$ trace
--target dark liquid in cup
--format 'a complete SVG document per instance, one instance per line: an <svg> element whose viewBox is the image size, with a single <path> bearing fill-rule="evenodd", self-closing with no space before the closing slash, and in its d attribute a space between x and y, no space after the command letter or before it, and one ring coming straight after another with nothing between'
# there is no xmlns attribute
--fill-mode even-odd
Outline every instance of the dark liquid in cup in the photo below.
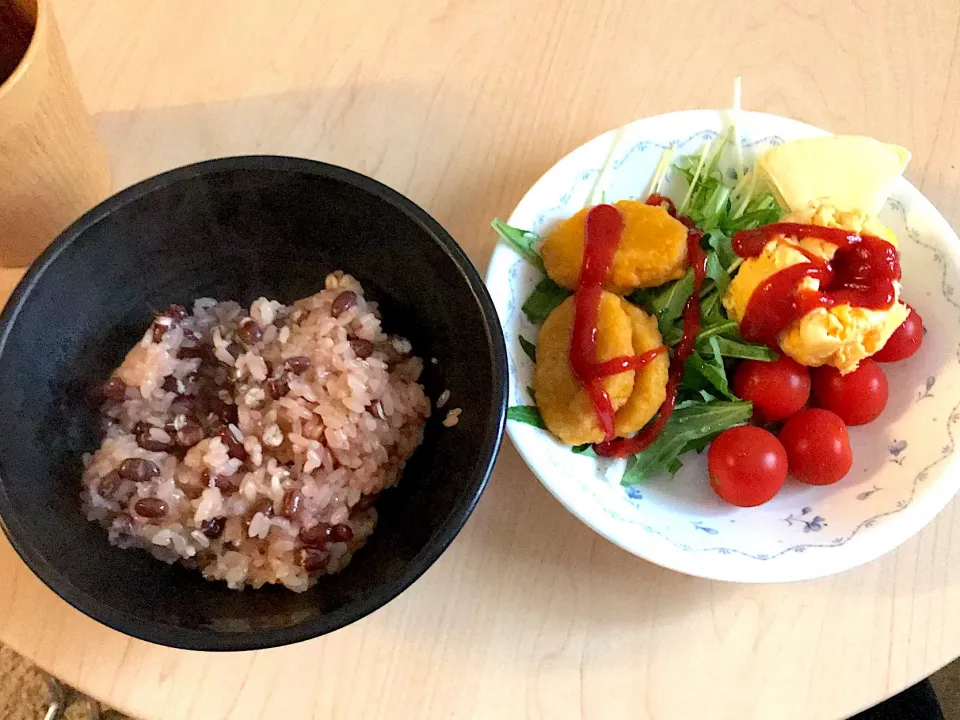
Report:
<svg viewBox="0 0 960 720"><path fill-rule="evenodd" d="M12 0L0 0L0 84L7 80L13 73L26 52L32 38L34 22L30 19L24 16Z"/></svg>

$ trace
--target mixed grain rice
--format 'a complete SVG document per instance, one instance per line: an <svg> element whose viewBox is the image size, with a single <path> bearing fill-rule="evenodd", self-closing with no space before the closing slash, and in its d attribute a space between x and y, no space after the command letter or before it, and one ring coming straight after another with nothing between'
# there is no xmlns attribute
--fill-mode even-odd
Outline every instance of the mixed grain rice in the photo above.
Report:
<svg viewBox="0 0 960 720"><path fill-rule="evenodd" d="M123 548L143 548L167 563L178 561L236 589L278 582L295 591L305 591L322 575L340 571L373 532L377 517L373 502L379 493L397 483L405 462L421 442L430 403L418 381L423 365L406 339L384 335L375 302L366 301L362 287L354 278L339 272L326 277L326 290L288 306L260 297L246 312L238 303L196 300L192 313L173 305L161 313L104 387L104 439L99 449L86 459L82 497L86 515L106 527L110 541Z"/></svg>

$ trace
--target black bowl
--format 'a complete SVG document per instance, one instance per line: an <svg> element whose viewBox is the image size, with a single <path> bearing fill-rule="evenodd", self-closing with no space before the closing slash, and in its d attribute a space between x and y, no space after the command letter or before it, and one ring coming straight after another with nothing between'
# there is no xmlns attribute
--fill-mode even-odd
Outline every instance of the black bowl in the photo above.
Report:
<svg viewBox="0 0 960 720"><path fill-rule="evenodd" d="M65 231L28 271L0 317L0 517L9 540L32 570L61 597L89 616L124 633L160 644L199 650L257 649L300 641L341 628L381 607L416 580L454 539L476 504L492 468L503 431L506 403L507 357L496 313L478 273L452 238L428 214L403 196L371 179L339 167L301 159L277 157L237 157L206 162L170 171L123 191L93 209ZM428 421L425 441L408 463L399 486L379 499L380 522L371 539L344 571L299 594L277 587L232 592L224 583L206 581L195 571L169 566L140 551L122 551L108 544L104 530L84 518L79 503L81 456L98 444L97 412L88 392L104 380L148 326L156 309L206 295L248 304L261 295L288 302L322 290L325 274L338 268L353 274L383 309L385 329L405 335L427 362L422 382L434 400L446 387L463 413L456 428L441 427L442 411Z"/></svg>

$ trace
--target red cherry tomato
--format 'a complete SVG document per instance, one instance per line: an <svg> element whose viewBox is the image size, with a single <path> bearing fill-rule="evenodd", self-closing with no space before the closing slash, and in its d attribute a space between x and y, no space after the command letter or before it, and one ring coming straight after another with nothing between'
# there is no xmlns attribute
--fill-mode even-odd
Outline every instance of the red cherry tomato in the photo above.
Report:
<svg viewBox="0 0 960 720"><path fill-rule="evenodd" d="M921 316L910 306L908 316L902 324L897 328L883 347L871 357L878 362L896 362L910 357L920 348L923 338L923 324Z"/></svg>
<svg viewBox="0 0 960 720"><path fill-rule="evenodd" d="M813 370L813 395L819 406L836 414L848 425L861 425L871 422L881 414L888 400L888 384L884 373L879 364L871 359L864 359L856 370L843 376L836 368L825 366Z"/></svg>
<svg viewBox="0 0 960 720"><path fill-rule="evenodd" d="M779 438L787 454L790 474L802 482L812 485L828 485L837 482L848 473L852 465L852 453L846 426L838 415L827 410L814 408L803 410L795 414L783 426Z"/></svg>
<svg viewBox="0 0 960 720"><path fill-rule="evenodd" d="M738 366L734 376L733 391L736 396L753 402L756 419L761 422L775 422L784 420L804 406L809 398L811 383L807 368L785 355L772 362L745 360Z"/></svg>
<svg viewBox="0 0 960 720"><path fill-rule="evenodd" d="M753 426L742 426L725 430L713 440L708 453L708 463L711 486L722 499L731 504L742 507L753 507L766 502L775 496L785 482L787 471L787 456L783 447L774 435L767 431Z"/></svg>

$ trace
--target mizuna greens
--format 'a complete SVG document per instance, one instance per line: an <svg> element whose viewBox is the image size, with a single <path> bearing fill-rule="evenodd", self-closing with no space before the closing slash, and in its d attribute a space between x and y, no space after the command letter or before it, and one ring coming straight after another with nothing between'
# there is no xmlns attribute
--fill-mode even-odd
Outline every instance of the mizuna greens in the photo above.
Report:
<svg viewBox="0 0 960 720"><path fill-rule="evenodd" d="M731 247L731 236L737 231L777 222L784 213L769 192L761 191L754 173L735 163L722 163L733 133L729 131L705 145L699 154L677 158L671 168L685 182L686 191L678 206L678 213L689 217L704 233L702 246L707 256L707 278L700 291L701 325L693 354L688 358L678 396L676 410L654 443L629 459L621 483L630 486L662 472L675 473L682 465L680 458L686 451L702 451L712 438L724 430L750 421L752 404L738 399L731 390L728 372L736 359L775 360L776 354L766 346L745 342L739 335L736 322L727 317L721 299L741 262ZM634 291L627 299L657 319L664 344L671 348L683 337L682 310L693 289L693 272L691 268L682 278L661 286ZM544 275L521 308L532 324L538 325L571 294ZM492 226L504 241L541 271L545 268L537 251L539 236L494 220ZM511 407L507 418L545 428L536 406ZM671 151L666 152L651 183L651 192L658 192L670 168ZM535 360L535 347L527 338L520 338L521 349ZM575 453L593 453L588 444L572 448Z"/></svg>

